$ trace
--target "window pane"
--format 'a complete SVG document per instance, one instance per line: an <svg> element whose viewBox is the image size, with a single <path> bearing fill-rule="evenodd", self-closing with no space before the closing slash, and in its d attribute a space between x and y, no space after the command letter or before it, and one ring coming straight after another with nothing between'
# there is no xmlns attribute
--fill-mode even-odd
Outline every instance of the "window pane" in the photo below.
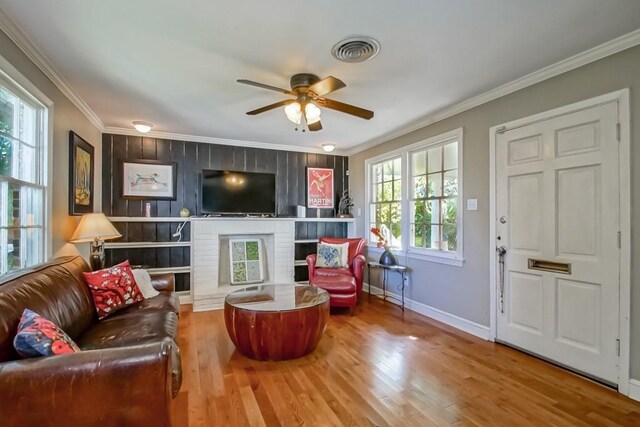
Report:
<svg viewBox="0 0 640 427"><path fill-rule="evenodd" d="M425 243L426 243L425 247L435 249L440 249L440 237L439 239L440 231L440 225L436 224L431 224L426 227L426 231L427 235L425 239Z"/></svg>
<svg viewBox="0 0 640 427"><path fill-rule="evenodd" d="M424 226L421 224L413 224L411 225L412 233L412 246L417 247L424 247Z"/></svg>
<svg viewBox="0 0 640 427"><path fill-rule="evenodd" d="M387 182L384 182L383 187L383 195L382 200L386 201L390 201L392 200L393 192L393 186L391 181Z"/></svg>
<svg viewBox="0 0 640 427"><path fill-rule="evenodd" d="M454 252L457 250L457 224L453 224L445 224L443 227L443 239L447 244L446 248L442 249Z"/></svg>
<svg viewBox="0 0 640 427"><path fill-rule="evenodd" d="M36 183L36 149L23 144L22 144L21 148L20 175L20 179L27 182Z"/></svg>
<svg viewBox="0 0 640 427"><path fill-rule="evenodd" d="M3 250L2 256L4 257L2 264L6 265L6 272L9 272L17 270L21 268L20 263L20 252L21 248L20 241L20 229L2 229L0 232L3 236L0 237L0 241L7 242L6 246Z"/></svg>
<svg viewBox="0 0 640 427"><path fill-rule="evenodd" d="M444 199L442 202L442 213L443 217L442 222L451 224L457 222L457 199Z"/></svg>
<svg viewBox="0 0 640 427"><path fill-rule="evenodd" d="M428 197L438 197L442 196L442 173L436 173L428 175Z"/></svg>
<svg viewBox="0 0 640 427"><path fill-rule="evenodd" d="M14 135L14 129L16 129L15 120L14 120L17 116L16 112L16 107L19 103L18 98L4 88L0 86L0 132L4 132L10 135Z"/></svg>
<svg viewBox="0 0 640 427"><path fill-rule="evenodd" d="M25 267L31 266L40 263L40 256L42 249L42 230L38 228L21 229L22 241L24 245L22 249L24 254L26 264Z"/></svg>
<svg viewBox="0 0 640 427"><path fill-rule="evenodd" d="M30 106L21 102L20 105L21 110L20 112L21 118L20 127L18 135L18 138L22 141L34 146L36 145L36 128L37 124L36 120L37 114L36 110Z"/></svg>
<svg viewBox="0 0 640 427"><path fill-rule="evenodd" d="M417 152L412 154L412 172L414 176L418 175L422 175L426 174L426 151Z"/></svg>
<svg viewBox="0 0 640 427"><path fill-rule="evenodd" d="M42 210L43 197L42 190L36 188L22 187L21 198L22 216L21 221L21 225L26 226L43 225L43 217Z"/></svg>
<svg viewBox="0 0 640 427"><path fill-rule="evenodd" d="M381 182L382 180L382 165L375 165L373 169L374 169L374 173L373 174L374 178L374 182Z"/></svg>
<svg viewBox="0 0 640 427"><path fill-rule="evenodd" d="M425 198L427 195L426 177L424 176L414 177L414 198Z"/></svg>
<svg viewBox="0 0 640 427"><path fill-rule="evenodd" d="M391 181L393 176L393 165L392 161L388 161L388 162L383 163L383 180L386 181Z"/></svg>
<svg viewBox="0 0 640 427"><path fill-rule="evenodd" d="M397 180L393 181L393 200L397 201L401 199L401 195L402 185L400 180Z"/></svg>
<svg viewBox="0 0 640 427"><path fill-rule="evenodd" d="M458 172L456 168L445 172L444 175L444 195L448 197L457 196L458 192L457 179Z"/></svg>
<svg viewBox="0 0 640 427"><path fill-rule="evenodd" d="M417 201L413 203L413 207L411 217L412 222L419 224L425 223L426 206L424 205L428 202L422 201Z"/></svg>
<svg viewBox="0 0 640 427"><path fill-rule="evenodd" d="M382 184L375 184L374 187L374 202L378 202L383 200L383 191Z"/></svg>
<svg viewBox="0 0 640 427"><path fill-rule="evenodd" d="M7 176L15 178L19 178L19 172L18 168L19 162L19 143L6 137L0 136L0 175Z"/></svg>
<svg viewBox="0 0 640 427"><path fill-rule="evenodd" d="M439 198L438 200L434 200L428 201L428 207L429 211L432 215L431 220L430 222L436 224L441 222L441 212L440 208L441 204Z"/></svg>
<svg viewBox="0 0 640 427"><path fill-rule="evenodd" d="M432 148L428 150L428 172L431 173L437 172L442 170L442 146L438 147Z"/></svg>
<svg viewBox="0 0 640 427"><path fill-rule="evenodd" d="M6 194L7 199L6 202L3 199L3 204L6 208L7 226L20 226L20 187L12 184L7 184L8 190Z"/></svg>
<svg viewBox="0 0 640 427"><path fill-rule="evenodd" d="M393 171L394 179L401 179L402 168L401 167L401 160L402 159L398 158L393 160Z"/></svg>
<svg viewBox="0 0 640 427"><path fill-rule="evenodd" d="M444 146L444 170L452 169L457 169L458 157L457 142L451 143Z"/></svg>

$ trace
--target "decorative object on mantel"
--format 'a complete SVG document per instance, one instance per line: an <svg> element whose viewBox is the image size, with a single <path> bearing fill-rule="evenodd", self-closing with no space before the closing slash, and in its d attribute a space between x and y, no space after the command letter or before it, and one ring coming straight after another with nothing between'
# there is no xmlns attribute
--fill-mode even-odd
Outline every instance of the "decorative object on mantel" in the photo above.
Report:
<svg viewBox="0 0 640 427"><path fill-rule="evenodd" d="M188 218L190 214L190 213L189 209L185 208L182 208L180 212L180 216L184 218Z"/></svg>
<svg viewBox="0 0 640 427"><path fill-rule="evenodd" d="M93 191L94 183L94 147L74 132L70 130L69 135L69 215L78 215L93 212L94 200L94 195Z"/></svg>
<svg viewBox="0 0 640 427"><path fill-rule="evenodd" d="M122 236L103 213L90 213L83 215L71 239L72 243L87 242L91 242L90 265L93 271L104 268L104 240L120 238Z"/></svg>
<svg viewBox="0 0 640 427"><path fill-rule="evenodd" d="M307 208L315 208L334 209L334 169L309 167L307 169Z"/></svg>
<svg viewBox="0 0 640 427"><path fill-rule="evenodd" d="M230 269L230 283L234 285L256 283L262 283L264 280L264 275L261 254L262 250L261 240L257 239L229 239Z"/></svg>
<svg viewBox="0 0 640 427"><path fill-rule="evenodd" d="M176 172L177 166L175 162L171 163L166 163L150 160L136 160L134 161L122 161L122 167L123 197L127 199L142 200L176 200L177 192L177 176Z"/></svg>
<svg viewBox="0 0 640 427"><path fill-rule="evenodd" d="M354 205L351 198L349 194L349 190L345 189L343 192L339 202L338 209L338 213L337 218L353 218L353 215L351 213L351 209Z"/></svg>
<svg viewBox="0 0 640 427"><path fill-rule="evenodd" d="M377 248L384 248L384 251L380 257L379 262L382 265L388 266L389 265L397 265L397 260L393 253L390 251L389 246L388 240L381 229L377 227L371 227L370 232L377 238Z"/></svg>

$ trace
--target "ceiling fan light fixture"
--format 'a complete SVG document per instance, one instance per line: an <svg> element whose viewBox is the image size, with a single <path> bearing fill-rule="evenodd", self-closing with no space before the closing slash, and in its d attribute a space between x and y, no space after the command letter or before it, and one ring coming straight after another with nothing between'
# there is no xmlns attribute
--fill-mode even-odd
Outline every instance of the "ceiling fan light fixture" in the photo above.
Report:
<svg viewBox="0 0 640 427"><path fill-rule="evenodd" d="M305 114L306 120L308 124L313 124L317 122L321 119L321 110L314 104L310 102L306 104L305 109Z"/></svg>
<svg viewBox="0 0 640 427"><path fill-rule="evenodd" d="M334 151L335 147L335 145L333 144L327 143L329 144L322 144L321 146L324 151L329 153Z"/></svg>
<svg viewBox="0 0 640 427"><path fill-rule="evenodd" d="M298 102L294 102L285 106L284 109L285 114L289 120L295 124L299 125L301 123L302 113L301 106Z"/></svg>
<svg viewBox="0 0 640 427"><path fill-rule="evenodd" d="M142 133L148 133L151 129L153 126L153 124L148 122L140 121L133 121L134 128L139 132Z"/></svg>

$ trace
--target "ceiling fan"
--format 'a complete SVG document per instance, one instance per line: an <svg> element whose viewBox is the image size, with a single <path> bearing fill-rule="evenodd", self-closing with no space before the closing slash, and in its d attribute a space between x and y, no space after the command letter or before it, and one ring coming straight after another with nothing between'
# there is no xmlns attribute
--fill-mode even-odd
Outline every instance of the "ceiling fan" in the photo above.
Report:
<svg viewBox="0 0 640 427"><path fill-rule="evenodd" d="M344 82L332 76L321 79L317 75L306 73L300 73L292 76L290 80L291 90L276 87L244 79L236 80L240 83L275 91L294 97L296 99L289 99L272 104L247 112L248 115L256 115L280 107L284 107L285 114L289 120L298 125L306 123L309 131L318 131L322 129L321 120L321 111L319 106L335 110L368 120L374 116L375 112L327 98L324 96L347 86Z"/></svg>

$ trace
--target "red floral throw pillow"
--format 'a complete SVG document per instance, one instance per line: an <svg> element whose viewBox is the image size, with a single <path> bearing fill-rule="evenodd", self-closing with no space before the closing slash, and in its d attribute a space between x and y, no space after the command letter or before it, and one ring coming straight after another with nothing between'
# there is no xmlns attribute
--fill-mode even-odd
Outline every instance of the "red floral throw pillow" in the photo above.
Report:
<svg viewBox="0 0 640 427"><path fill-rule="evenodd" d="M122 308L138 302L143 301L144 298L135 280L128 260L113 267L88 273L83 273L86 282L92 294L99 320L102 319Z"/></svg>
<svg viewBox="0 0 640 427"><path fill-rule="evenodd" d="M25 358L31 357L48 356L79 352L80 350L70 337L53 323L34 312L25 308L20 320L17 333L14 339L14 347L19 355Z"/></svg>

